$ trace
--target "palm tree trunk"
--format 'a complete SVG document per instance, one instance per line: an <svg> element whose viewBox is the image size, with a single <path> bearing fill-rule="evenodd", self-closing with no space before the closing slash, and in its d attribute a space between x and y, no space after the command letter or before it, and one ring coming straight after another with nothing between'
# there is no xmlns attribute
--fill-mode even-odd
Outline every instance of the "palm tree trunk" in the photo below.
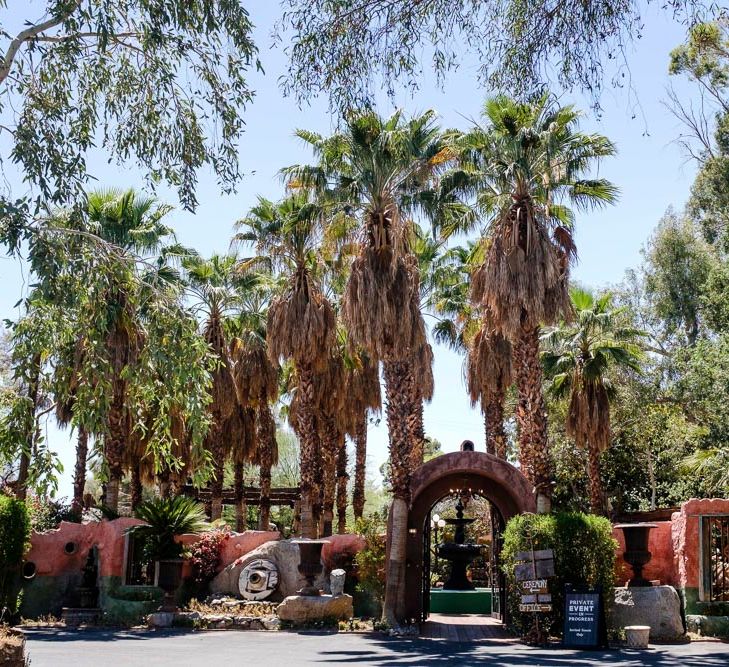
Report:
<svg viewBox="0 0 729 667"><path fill-rule="evenodd" d="M78 430L76 452L76 459L74 473L72 510L75 515L80 517L83 510L83 503L86 478L86 470L88 450L88 433L82 426Z"/></svg>
<svg viewBox="0 0 729 667"><path fill-rule="evenodd" d="M140 473L140 466L138 462L132 465L130 485L130 502L132 514L142 501L143 486L142 485Z"/></svg>
<svg viewBox="0 0 729 667"><path fill-rule="evenodd" d="M339 441L339 432L333 418L329 417L325 419L325 426L321 450L322 457L322 511L320 533L324 538L332 535L336 485L337 485L337 456Z"/></svg>
<svg viewBox="0 0 729 667"><path fill-rule="evenodd" d="M407 541L408 504L410 497L410 485L411 463L410 448L412 442L408 426L409 404L409 372L407 363L400 361L384 361L383 368L386 390L386 412L388 424L391 481L393 497L390 513L390 542L388 546L388 560L386 568L386 579L387 583L383 608L383 620L395 629L403 619L406 545Z"/></svg>
<svg viewBox="0 0 729 667"><path fill-rule="evenodd" d="M501 459L506 459L507 443L506 433L504 427L504 392L503 391L491 395L484 407L484 417L486 441L486 452L496 456Z"/></svg>
<svg viewBox="0 0 729 667"><path fill-rule="evenodd" d="M234 468L235 501L236 523L236 532L244 532L247 528L247 509L245 497L244 481L244 463L236 462Z"/></svg>
<svg viewBox="0 0 729 667"><path fill-rule="evenodd" d="M355 436L355 475L352 502L355 520L362 518L365 504L366 457L367 439L367 417L365 411L362 415L357 425Z"/></svg>
<svg viewBox="0 0 729 667"><path fill-rule="evenodd" d="M537 493L538 511L548 512L551 505L551 489L552 475L547 432L547 417L542 388L542 369L539 353L539 327L524 333L514 348L515 360L517 364L517 387L519 395L519 404L517 410L517 417L520 429L519 437L521 470L533 484Z"/></svg>
<svg viewBox="0 0 729 667"><path fill-rule="evenodd" d="M271 410L270 405L267 403L258 409L258 429L259 457L259 476L260 498L259 505L260 509L258 530L268 530L270 523L270 509L271 475L276 434L276 426Z"/></svg>
<svg viewBox="0 0 729 667"><path fill-rule="evenodd" d="M300 477L301 497L300 528L301 536L307 538L316 538L317 527L314 521L314 503L318 501L319 490L317 482L319 458L318 435L316 431L314 416L314 376L311 368L302 366L299 370L299 382L298 389L301 393L299 408L298 425L300 444Z"/></svg>
<svg viewBox="0 0 729 667"><path fill-rule="evenodd" d="M417 379L413 377L412 373L408 372L409 397L410 402L407 421L411 439L412 440L411 463L413 469L419 467L424 461L425 438L423 414L423 399L417 385Z"/></svg>
<svg viewBox="0 0 729 667"><path fill-rule="evenodd" d="M30 400L30 408L32 411L32 425L28 432L26 441L20 452L18 475L15 490L16 497L22 500L26 498L31 459L35 449L35 445L38 433L38 427L36 415L38 406L41 358L40 354L36 354L33 358L32 363L32 379L29 383L28 390L28 397Z"/></svg>
<svg viewBox="0 0 729 667"><path fill-rule="evenodd" d="M342 534L346 533L347 489L349 477L347 470L347 466L348 462L346 441L343 435L340 438L336 469L337 475L337 496L336 500L337 510L337 530L338 534Z"/></svg>
<svg viewBox="0 0 729 667"><path fill-rule="evenodd" d="M158 491L161 498L169 498L171 494L172 490L171 474L169 469L164 469L159 473L157 477Z"/></svg>
<svg viewBox="0 0 729 667"><path fill-rule="evenodd" d="M588 466L591 510L593 514L606 515L606 509L604 499L604 493L600 473L600 452L588 442Z"/></svg>
<svg viewBox="0 0 729 667"><path fill-rule="evenodd" d="M108 418L108 433L104 440L104 454L109 473L106 491L106 506L113 512L118 512L119 506L119 489L123 474L123 462L125 446L128 441L128 422L124 404L124 398L125 392L123 386L116 386Z"/></svg>

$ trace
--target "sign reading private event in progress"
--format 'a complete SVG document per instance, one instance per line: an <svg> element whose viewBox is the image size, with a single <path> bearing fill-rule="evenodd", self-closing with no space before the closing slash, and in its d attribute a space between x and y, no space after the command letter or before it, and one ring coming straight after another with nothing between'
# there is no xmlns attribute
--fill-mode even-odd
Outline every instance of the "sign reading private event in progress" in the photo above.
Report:
<svg viewBox="0 0 729 667"><path fill-rule="evenodd" d="M602 628L602 605L601 594L598 589L590 589L583 591L575 591L568 584L565 589L565 604L563 645L571 647L596 647L604 643Z"/></svg>

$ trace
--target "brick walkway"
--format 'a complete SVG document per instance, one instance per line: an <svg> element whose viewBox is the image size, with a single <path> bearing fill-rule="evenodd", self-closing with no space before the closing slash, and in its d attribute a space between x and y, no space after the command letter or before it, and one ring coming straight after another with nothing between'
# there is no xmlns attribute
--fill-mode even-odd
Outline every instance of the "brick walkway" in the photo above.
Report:
<svg viewBox="0 0 729 667"><path fill-rule="evenodd" d="M421 627L421 638L438 639L449 641L467 642L484 641L514 641L506 632L499 621L489 616L474 614L431 614L426 622Z"/></svg>

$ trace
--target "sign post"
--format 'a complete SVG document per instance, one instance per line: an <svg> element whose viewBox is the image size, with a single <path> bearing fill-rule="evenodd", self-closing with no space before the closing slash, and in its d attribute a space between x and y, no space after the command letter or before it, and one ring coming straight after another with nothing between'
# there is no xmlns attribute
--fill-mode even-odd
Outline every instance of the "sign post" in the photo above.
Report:
<svg viewBox="0 0 729 667"><path fill-rule="evenodd" d="M548 588L548 578L554 577L554 558L552 549L536 550L532 549L531 551L518 552L516 557L515 576L521 591L521 598L519 606L519 612L534 613L534 626L532 631L534 639L538 644L544 640L539 626L539 613L547 613L552 611L552 600Z"/></svg>
<svg viewBox="0 0 729 667"><path fill-rule="evenodd" d="M565 598L563 644L565 647L578 648L588 648L607 647L607 636L602 591L601 587L578 589L570 584L565 584Z"/></svg>

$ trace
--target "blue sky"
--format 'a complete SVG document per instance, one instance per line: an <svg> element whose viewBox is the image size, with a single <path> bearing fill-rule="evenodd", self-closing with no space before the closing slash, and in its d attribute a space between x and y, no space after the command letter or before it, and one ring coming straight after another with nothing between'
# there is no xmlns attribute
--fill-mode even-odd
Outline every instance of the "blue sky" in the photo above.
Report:
<svg viewBox="0 0 729 667"><path fill-rule="evenodd" d="M682 128L663 104L667 86L672 83L684 101L690 98L692 87L667 75L668 52L684 39L684 29L654 8L647 13L643 38L629 55L633 88L638 100L625 89L606 88L601 100L603 111L599 120L590 111L590 101L579 95L563 95L561 101L574 103L587 113L581 128L605 134L618 145L618 156L600 165L600 175L613 181L621 190L620 202L609 210L578 216L576 237L580 257L572 276L583 284L598 287L620 281L626 269L640 263L640 250L667 206L683 207L696 170L674 143ZM335 127L323 98L302 109L281 94L277 82L287 63L282 53L268 49L277 3L250 3L265 74L250 74L257 96L245 115L247 130L240 147L241 169L247 174L234 196L221 197L212 174L201 174L198 196L200 206L194 215L178 209L168 218L181 241L204 254L227 251L233 223L253 205L258 194L278 198L283 190L276 173L282 166L308 160L310 156L292 134L298 126L328 134ZM455 450L464 438L472 439L483 447L483 424L480 414L470 408L462 380L462 359L452 352L435 347L435 396L425 411L426 432L441 441L445 451ZM466 55L462 67L447 79L444 90L438 89L426 72L421 90L414 97L400 92L395 100L380 99L379 111L385 115L398 106L412 112L433 108L439 112L444 126L466 128L470 118L476 118L488 90L479 87L476 77L477 64ZM16 260L0 256L0 317L14 319L18 314L12 307L24 292L27 276L23 266ZM91 155L89 165L100 186L144 187L144 175L132 166L109 165L104 154ZM68 435L49 425L46 432L52 446L59 452L66 468L61 482L60 495L70 495L74 451ZM368 464L373 474L387 457L387 425L384 418L379 426L370 428ZM174 191L162 188L156 192L161 200L176 204ZM12 174L5 174L14 188L20 186Z"/></svg>

